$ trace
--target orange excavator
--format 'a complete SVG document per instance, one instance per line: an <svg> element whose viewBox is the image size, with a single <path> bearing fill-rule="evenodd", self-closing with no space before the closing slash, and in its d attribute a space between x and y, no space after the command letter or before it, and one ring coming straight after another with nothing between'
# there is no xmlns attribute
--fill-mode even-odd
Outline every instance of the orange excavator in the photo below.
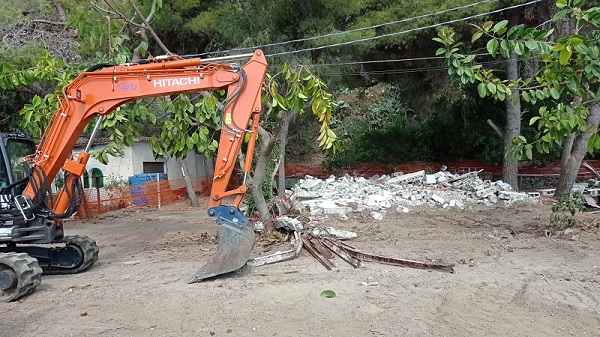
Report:
<svg viewBox="0 0 600 337"><path fill-rule="evenodd" d="M216 219L218 226L219 243L216 257L199 270L191 279L190 283L199 281L237 270L247 262L255 242L255 236L239 206L248 188L245 183L250 170L261 110L261 92L267 65L265 57L260 49L253 53L207 59L178 57L174 54L128 64L99 64L82 73L63 89L60 106L45 131L34 153L24 158L28 174L22 179L7 178L0 191L0 302L13 301L31 292L40 284L42 274L70 274L87 270L98 258L99 250L95 241L85 236L65 236L62 220L71 216L78 210L83 198L83 191L81 178L90 155L89 150L103 117L125 103L144 98L213 90L227 90L227 97L221 105L221 128L208 214ZM228 191L228 184L246 133L249 134L243 184ZM98 117L86 148L78 154L71 153L84 128L94 117ZM56 197L52 198L50 185L62 168L65 184ZM2 144L2 158L14 158L5 151L8 147ZM250 58L243 67L231 61ZM225 198L234 199L230 205L223 205Z"/></svg>

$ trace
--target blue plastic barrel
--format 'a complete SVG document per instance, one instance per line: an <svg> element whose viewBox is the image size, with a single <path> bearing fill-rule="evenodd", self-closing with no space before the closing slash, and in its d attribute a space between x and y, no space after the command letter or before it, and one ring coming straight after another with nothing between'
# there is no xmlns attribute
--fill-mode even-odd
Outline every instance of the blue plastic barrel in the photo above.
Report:
<svg viewBox="0 0 600 337"><path fill-rule="evenodd" d="M145 192L142 185L149 182L153 181L157 181L158 178L161 181L165 180L165 173L144 173L142 174L138 174L129 177L130 190L133 200L134 205L142 206L149 204L145 195L144 197Z"/></svg>

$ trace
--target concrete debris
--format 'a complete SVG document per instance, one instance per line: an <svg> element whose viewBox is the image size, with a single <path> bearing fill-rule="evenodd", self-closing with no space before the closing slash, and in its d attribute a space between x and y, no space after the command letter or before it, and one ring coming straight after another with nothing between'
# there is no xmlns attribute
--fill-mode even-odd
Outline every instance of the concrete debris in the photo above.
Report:
<svg viewBox="0 0 600 337"><path fill-rule="evenodd" d="M372 211L370 214L373 219L378 220L382 220L384 216L383 215L382 213L378 212Z"/></svg>
<svg viewBox="0 0 600 337"><path fill-rule="evenodd" d="M599 209L600 209L600 207L595 201L593 197L585 195L584 197L586 205L592 208Z"/></svg>
<svg viewBox="0 0 600 337"><path fill-rule="evenodd" d="M503 200L524 200L530 197L528 193L523 193L508 191L499 191L498 193L498 197Z"/></svg>
<svg viewBox="0 0 600 337"><path fill-rule="evenodd" d="M435 175L431 175L429 174L425 176L425 183L428 184L434 184L438 182Z"/></svg>
<svg viewBox="0 0 600 337"><path fill-rule="evenodd" d="M368 286L372 286L379 285L379 282L374 278L369 276L369 277L366 278L365 281L361 282L362 285Z"/></svg>
<svg viewBox="0 0 600 337"><path fill-rule="evenodd" d="M290 199L286 197L287 198L280 198L276 199L272 208L272 212L280 216L287 214L288 214L289 210L293 207L292 203Z"/></svg>
<svg viewBox="0 0 600 337"><path fill-rule="evenodd" d="M316 228L312 230L312 235L322 237L328 237L343 240L357 238L357 233L351 231L341 230L336 229L333 227L325 227L323 228Z"/></svg>
<svg viewBox="0 0 600 337"><path fill-rule="evenodd" d="M600 187L600 180L594 179L589 179L588 182L588 187L592 188L596 188Z"/></svg>
<svg viewBox="0 0 600 337"><path fill-rule="evenodd" d="M285 228L291 231L299 231L303 229L303 225L302 222L297 219L288 217L286 216L280 216L282 217L277 217L275 221L275 227L276 229Z"/></svg>
<svg viewBox="0 0 600 337"><path fill-rule="evenodd" d="M388 180L387 181L388 184L397 184L405 182L422 182L425 176L425 172L426 171L423 170L407 174L399 175L395 177Z"/></svg>
<svg viewBox="0 0 600 337"><path fill-rule="evenodd" d="M479 176L480 171L474 171L459 175L446 171L440 171L434 174L427 174L423 170L405 174L401 172L368 178L345 175L340 177L331 176L326 179L320 179L308 176L300 180L292 189L296 209L308 209L313 216L336 216L341 220L345 220L353 213L362 213L370 215L373 219L382 220L388 208L394 207L397 213L408 213L411 207L422 206L440 207L446 209L464 209L473 204L493 205L502 202L509 203L526 200L536 202L540 195L545 195L542 191L532 194L514 192L510 185L501 181L482 180Z"/></svg>
<svg viewBox="0 0 600 337"><path fill-rule="evenodd" d="M310 191L314 191L318 189L319 186L323 181L319 179L315 179L314 177L310 176L306 176L305 179L299 181L298 186L304 190Z"/></svg>
<svg viewBox="0 0 600 337"><path fill-rule="evenodd" d="M584 193L586 189L588 186L588 184L584 183L575 183L572 188L571 193Z"/></svg>
<svg viewBox="0 0 600 337"><path fill-rule="evenodd" d="M400 206L397 207L396 210L397 213L408 213L409 211L409 209L405 207L400 205Z"/></svg>
<svg viewBox="0 0 600 337"><path fill-rule="evenodd" d="M302 240L299 232L295 231L293 232L294 238L290 241L291 246L289 250L283 251L278 251L272 254L265 256L254 258L248 259L247 265L251 267L256 267L264 265L290 260L295 258L299 255L302 248Z"/></svg>
<svg viewBox="0 0 600 337"><path fill-rule="evenodd" d="M441 204L444 204L445 202L445 200L441 197L436 194L432 194L431 196L431 200L432 199L437 202Z"/></svg>
<svg viewBox="0 0 600 337"><path fill-rule="evenodd" d="M255 223L254 224L254 230L259 232L263 230L264 230L264 223L260 221L259 221Z"/></svg>
<svg viewBox="0 0 600 337"><path fill-rule="evenodd" d="M557 189L551 188L547 189L538 189L537 192L538 192L543 196L553 196L556 190Z"/></svg>
<svg viewBox="0 0 600 337"><path fill-rule="evenodd" d="M329 199L314 199L312 200L302 201L303 206L308 207L311 211L311 215L330 215L334 214L340 215L344 215L347 213L352 211L352 207L348 206L342 198L336 201Z"/></svg>

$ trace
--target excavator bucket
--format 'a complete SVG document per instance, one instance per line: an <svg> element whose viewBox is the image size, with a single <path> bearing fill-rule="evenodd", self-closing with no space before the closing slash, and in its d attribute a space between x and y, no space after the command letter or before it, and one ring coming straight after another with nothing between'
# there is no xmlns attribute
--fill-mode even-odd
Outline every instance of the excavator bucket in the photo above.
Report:
<svg viewBox="0 0 600 337"><path fill-rule="evenodd" d="M250 255L255 243L255 235L253 230L245 224L234 223L219 218L217 221L219 225L218 230L219 241L215 258L210 262L203 266L198 271L187 283L193 283L235 271L244 266L249 259Z"/></svg>

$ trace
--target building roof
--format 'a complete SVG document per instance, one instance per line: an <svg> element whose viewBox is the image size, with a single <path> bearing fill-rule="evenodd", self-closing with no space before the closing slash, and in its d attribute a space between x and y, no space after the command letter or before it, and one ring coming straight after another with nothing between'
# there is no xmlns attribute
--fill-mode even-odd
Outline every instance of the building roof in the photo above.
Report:
<svg viewBox="0 0 600 337"><path fill-rule="evenodd" d="M89 140L89 136L80 136L75 144L76 147L83 147L87 145ZM107 137L97 137L93 140L92 145L105 145L109 143L109 138ZM139 138L134 141L136 142L149 143L151 139L151 137L139 137Z"/></svg>

